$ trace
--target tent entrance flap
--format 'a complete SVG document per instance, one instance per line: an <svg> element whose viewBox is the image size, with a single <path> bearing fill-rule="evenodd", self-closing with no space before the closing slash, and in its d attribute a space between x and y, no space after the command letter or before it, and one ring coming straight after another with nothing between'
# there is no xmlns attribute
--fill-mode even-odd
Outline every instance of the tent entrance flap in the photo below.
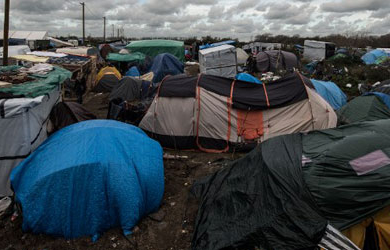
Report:
<svg viewBox="0 0 390 250"><path fill-rule="evenodd" d="M261 111L252 111L238 110L237 113L237 132L238 136L240 136L246 141L252 141L259 138L263 135L264 131L263 124L264 124L263 119L263 112Z"/></svg>

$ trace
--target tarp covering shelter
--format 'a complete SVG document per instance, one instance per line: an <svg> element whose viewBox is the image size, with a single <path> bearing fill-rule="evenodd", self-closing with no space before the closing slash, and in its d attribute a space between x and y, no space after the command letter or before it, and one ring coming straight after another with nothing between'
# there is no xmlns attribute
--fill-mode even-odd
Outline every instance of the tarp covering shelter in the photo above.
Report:
<svg viewBox="0 0 390 250"><path fill-rule="evenodd" d="M302 168L305 181L321 212L331 224L340 230L346 229L361 222L367 218L372 216L381 210L390 205L390 119L357 123L340 127L336 129L312 132L302 138L304 164ZM390 233L389 225L387 225L387 233L379 234L384 228L378 231L379 241L387 240L385 235ZM384 249L389 249L390 245L387 245Z"/></svg>
<svg viewBox="0 0 390 250"><path fill-rule="evenodd" d="M334 110L338 110L339 109L347 103L347 97L343 91L334 83L330 81L323 81L312 79L311 80L311 81L315 88L317 92L318 93L332 106Z"/></svg>
<svg viewBox="0 0 390 250"><path fill-rule="evenodd" d="M363 55L361 59L363 60L365 64L369 65L374 64L380 64L380 60L383 58L385 58L390 57L390 54L389 54L382 50L377 49L366 53L367 54Z"/></svg>
<svg viewBox="0 0 390 250"><path fill-rule="evenodd" d="M144 62L146 56L145 55L145 54L139 52L135 52L133 53L128 54L114 53L109 53L106 59L107 61L122 62L126 62L128 63L133 62L138 63L140 64Z"/></svg>
<svg viewBox="0 0 390 250"><path fill-rule="evenodd" d="M293 73L279 80L265 84L258 84L209 75L202 74L198 77L189 77L181 75L167 77L160 85L155 98L139 126L148 133L152 138L156 138L163 147L183 149L200 149L207 152L225 152L235 148L246 147L253 148L257 143L278 135L290 133L335 127L337 119L332 107L311 88L307 86L302 80L311 84L309 79L305 78L297 73Z"/></svg>
<svg viewBox="0 0 390 250"><path fill-rule="evenodd" d="M136 77L140 77L140 73L137 67L138 66L133 66L126 72L126 76Z"/></svg>
<svg viewBox="0 0 390 250"><path fill-rule="evenodd" d="M349 102L343 107L337 111L338 121L339 124L349 124L357 122L366 121L371 121L383 119L390 119L390 110L381 99L381 98L375 95L370 95L366 96L359 96L353 99Z"/></svg>
<svg viewBox="0 0 390 250"><path fill-rule="evenodd" d="M249 154L210 176L196 182L191 190L200 200L198 215L196 220L192 243L192 250L203 249L252 249L257 248L266 250L281 249L312 249L330 240L336 244L332 249L358 249L348 240L335 241L340 237L333 232L325 242L330 224L339 230L344 230L369 218L390 205L390 123L389 119L343 126L338 128L300 134L286 135L273 138L261 144ZM377 225L379 242L386 242L390 231L389 224L382 220L382 225ZM279 157L274 157L276 151Z"/></svg>
<svg viewBox="0 0 390 250"><path fill-rule="evenodd" d="M96 85L93 90L95 92L111 92L111 91L119 82L122 76L121 75L118 70L114 67L103 67L99 72L96 79Z"/></svg>
<svg viewBox="0 0 390 250"><path fill-rule="evenodd" d="M255 83L260 84L262 84L262 82L257 78L250 74L246 73L239 73L238 75L237 73L236 79L242 81Z"/></svg>
<svg viewBox="0 0 390 250"><path fill-rule="evenodd" d="M217 47L213 47L199 51L199 57L200 73L225 77L229 77L234 78L237 73L237 62L236 47L229 45L222 45Z"/></svg>
<svg viewBox="0 0 390 250"><path fill-rule="evenodd" d="M158 54L153 60L153 63L150 69L150 71L154 73L154 75L153 82L156 83L162 81L165 76L170 75L175 75L184 73L184 64L179 61L176 57L168 53Z"/></svg>
<svg viewBox="0 0 390 250"><path fill-rule="evenodd" d="M96 119L95 115L85 109L81 104L74 102L58 102L53 108L50 113L50 121L51 131L49 132L54 132L59 130L65 127L82 121Z"/></svg>
<svg viewBox="0 0 390 250"><path fill-rule="evenodd" d="M278 50L270 50L268 51L259 52L256 57L256 67L258 72L274 72L278 70L293 70L294 68L298 68L298 59L294 53Z"/></svg>
<svg viewBox="0 0 390 250"><path fill-rule="evenodd" d="M13 85L12 87L0 89L0 192L0 197L11 195L13 193L10 188L9 177L12 169L38 147L47 137L47 126L51 109L61 99L61 84L71 77L71 72L61 68L54 67L54 70L43 76L39 76L29 75L34 80L27 82ZM20 68L19 66L0 67L0 74L5 73L17 72Z"/></svg>
<svg viewBox="0 0 390 250"><path fill-rule="evenodd" d="M302 249L313 249L328 237L329 226L326 218L323 217L312 198L303 178L302 167L302 141L300 133L273 138L261 144L250 153L210 176L195 182L191 190L194 195L200 199L200 203L192 240L192 250L250 249L262 249L266 250L283 249L289 250ZM347 247L341 249L357 249L333 229L331 235L333 240L337 239L340 244L347 242ZM276 151L278 156L274 157Z"/></svg>
<svg viewBox="0 0 390 250"><path fill-rule="evenodd" d="M169 53L175 56L182 62L184 62L184 42L180 41L168 40L142 40L138 41L133 41L125 47L132 53L136 52L140 52L144 54L153 58L159 54L164 53Z"/></svg>
<svg viewBox="0 0 390 250"><path fill-rule="evenodd" d="M367 87L366 85L367 91L368 92L378 92L383 93L389 95L390 95L390 79L388 80L383 81L378 84L374 84L373 86Z"/></svg>
<svg viewBox="0 0 390 250"><path fill-rule="evenodd" d="M67 127L54 134L31 155L13 170L11 177L12 186L15 191L15 201L21 205L23 212L23 230L51 235L62 236L68 239L84 236L92 236L94 241L105 231L114 227L121 227L125 235L129 234L133 228L141 218L158 209L163 196L164 188L164 172L161 146L150 138L141 130L133 126L115 121L101 120L95 120L78 123Z"/></svg>

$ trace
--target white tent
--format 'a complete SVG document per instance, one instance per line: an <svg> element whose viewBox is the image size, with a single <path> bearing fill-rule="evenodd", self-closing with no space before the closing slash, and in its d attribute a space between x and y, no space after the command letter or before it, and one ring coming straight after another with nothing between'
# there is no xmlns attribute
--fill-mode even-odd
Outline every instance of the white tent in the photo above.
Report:
<svg viewBox="0 0 390 250"><path fill-rule="evenodd" d="M22 39L27 41L42 40L47 40L48 38L48 32L46 31L9 31L9 38L14 39ZM3 37L3 31L0 31L0 38L2 41Z"/></svg>
<svg viewBox="0 0 390 250"><path fill-rule="evenodd" d="M236 47L229 45L223 45L219 46L205 49L199 51L199 56L200 72L207 74L234 78L237 73L237 56Z"/></svg>
<svg viewBox="0 0 390 250"><path fill-rule="evenodd" d="M244 50L240 48L236 48L237 56L237 61L238 65L245 65L249 57L249 56Z"/></svg>

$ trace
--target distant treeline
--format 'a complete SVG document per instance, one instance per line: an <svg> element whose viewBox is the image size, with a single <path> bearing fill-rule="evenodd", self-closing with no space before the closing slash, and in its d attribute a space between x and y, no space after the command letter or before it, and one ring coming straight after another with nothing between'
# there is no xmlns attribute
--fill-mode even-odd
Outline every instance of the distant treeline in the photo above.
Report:
<svg viewBox="0 0 390 250"><path fill-rule="evenodd" d="M292 36L280 35L274 35L267 33L264 34L256 35L254 41L268 42L272 43L293 44L298 44L303 45L305 40L317 40L331 42L335 43L338 47L355 47L364 48L368 46L371 46L375 48L390 48L390 34L375 36L369 35L365 33L353 34L344 34L346 35L337 34L325 36L303 37L296 35ZM195 41L199 44L207 44L228 40L235 40L239 47L247 43L238 39L234 39L229 37L218 37L206 36L201 38L195 37L184 38L182 37L144 37L141 39L167 39L184 41L186 45L192 45ZM90 43L95 44L102 42L102 38L96 38L88 37L87 39ZM140 40L140 38L122 38L127 41ZM65 40L70 39L77 39L77 37L61 37L59 38ZM111 38L115 40L119 38Z"/></svg>

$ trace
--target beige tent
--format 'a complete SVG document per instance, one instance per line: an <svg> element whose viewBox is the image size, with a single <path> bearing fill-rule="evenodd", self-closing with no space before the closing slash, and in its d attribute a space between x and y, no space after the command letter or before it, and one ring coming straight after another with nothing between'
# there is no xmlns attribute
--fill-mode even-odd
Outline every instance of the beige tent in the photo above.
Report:
<svg viewBox="0 0 390 250"><path fill-rule="evenodd" d="M181 75L169 77L162 82L155 98L139 126L147 132L153 138L158 140L163 147L185 149L200 149L207 152L224 152L235 149L252 148L259 143L272 137L284 134L336 127L337 118L331 106L316 93L310 81L296 72L286 77L268 84L261 85L210 75L201 75L197 77L189 77Z"/></svg>
<svg viewBox="0 0 390 250"><path fill-rule="evenodd" d="M237 58L237 64L240 65L245 65L249 57L249 56L244 50L240 48L236 48Z"/></svg>

